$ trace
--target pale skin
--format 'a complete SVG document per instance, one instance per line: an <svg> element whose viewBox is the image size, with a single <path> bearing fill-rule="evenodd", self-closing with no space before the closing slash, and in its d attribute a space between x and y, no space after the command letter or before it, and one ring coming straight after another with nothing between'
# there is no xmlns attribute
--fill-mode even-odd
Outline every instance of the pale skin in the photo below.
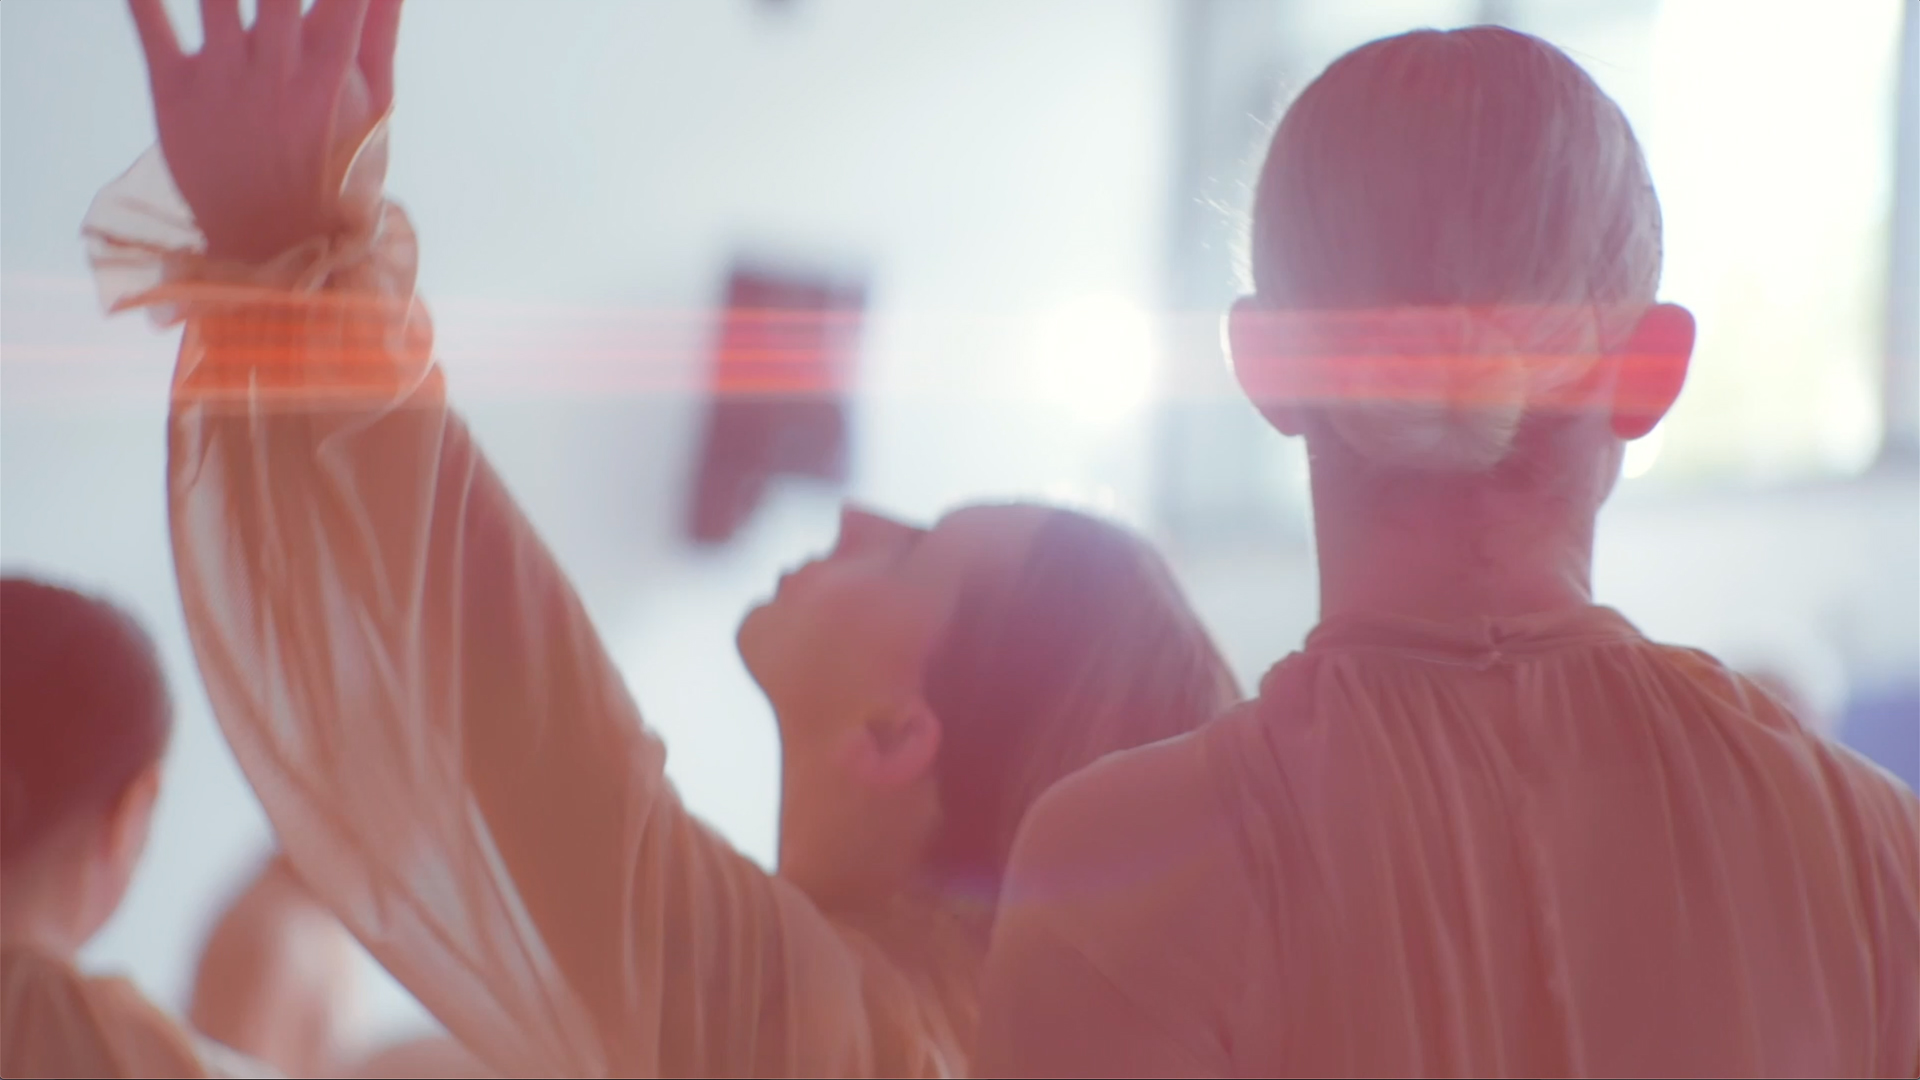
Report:
<svg viewBox="0 0 1920 1080"><path fill-rule="evenodd" d="M342 1054L352 1041L351 1024L357 1005L357 959L349 932L311 895L284 856L275 855L254 875L214 925L195 976L188 1018L202 1034L292 1077L478 1077L492 1074L457 1042L440 1035L391 1044L358 1058Z"/></svg>
<svg viewBox="0 0 1920 1080"><path fill-rule="evenodd" d="M70 962L118 909L145 847L160 786L161 763L156 762L140 773L105 810L75 819L0 878L0 937L9 942L26 943Z"/></svg>
<svg viewBox="0 0 1920 1080"><path fill-rule="evenodd" d="M1020 564L1047 512L1033 506L980 506L954 511L926 530L848 507L833 551L790 574L772 599L748 615L739 632L740 653L777 714L783 754L779 871L828 908L884 903L919 886L921 854L940 817L933 771L940 743L939 722L920 695L925 665L964 588L1010 574ZM149 71L161 149L215 259L258 263L305 241L352 226L339 190L343 145L357 146L394 102L393 60L401 7L399 0L319 0L302 16L299 0L262 0L253 26L242 25L236 0L202 0L207 42L196 55L182 52L161 0L130 0Z"/></svg>
<svg viewBox="0 0 1920 1080"><path fill-rule="evenodd" d="M356 959L348 933L307 891L285 859L277 855L266 862L222 914L210 934L195 975L188 1017L196 1029L219 1042L295 1077L334 1075L345 1036L345 1021L354 1001Z"/></svg>
<svg viewBox="0 0 1920 1080"><path fill-rule="evenodd" d="M1683 306L1652 303L1633 330L1587 375L1603 405L1583 419L1597 448L1590 477L1552 501L1525 493L1505 494L1475 481L1400 486L1388 505L1363 483L1353 483L1353 461L1307 406L1262 404L1262 413L1283 435L1304 437L1309 447L1322 619L1361 614L1407 615L1443 621L1458 617L1519 615L1591 604L1595 515L1618 476L1624 443L1649 434L1675 402L1684 382L1695 334L1693 318ZM1260 363L1285 351L1264 315L1285 305L1254 295L1236 303L1226 326L1236 367Z"/></svg>
<svg viewBox="0 0 1920 1080"><path fill-rule="evenodd" d="M975 506L952 511L931 529L918 529L858 508L843 508L839 540L831 552L786 576L773 598L744 619L738 637L742 658L776 710L783 750L779 871L826 905L851 905L881 900L916 886L921 852L939 819L933 769L940 745L940 724L920 692L926 664L964 589L1010 576L1019 566L1048 511L1034 506Z"/></svg>
<svg viewBox="0 0 1920 1080"><path fill-rule="evenodd" d="M148 68L160 143L176 185L194 213L213 257L243 262L261 261L312 237L333 233L347 224L338 186L341 178L335 150L343 141L356 146L392 103L393 58L400 13L399 0L319 0L302 16L300 0L260 0L254 25L243 27L238 0L201 0L204 48L192 55L182 52L162 0L129 0Z"/></svg>

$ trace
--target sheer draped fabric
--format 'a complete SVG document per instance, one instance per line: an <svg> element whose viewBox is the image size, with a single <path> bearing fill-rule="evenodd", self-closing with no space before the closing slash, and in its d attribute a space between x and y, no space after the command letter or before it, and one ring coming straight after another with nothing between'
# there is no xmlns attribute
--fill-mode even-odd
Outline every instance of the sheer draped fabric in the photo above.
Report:
<svg viewBox="0 0 1920 1080"><path fill-rule="evenodd" d="M183 607L216 718L291 861L312 889L460 1041L505 1075L948 1075L964 1071L976 969L942 922L836 919L738 853L688 812L664 776L665 747L647 728L572 588L448 404L424 306L413 293L416 238L398 206L380 205L367 234L314 241L261 268L209 264L163 165L150 158L98 197L87 228L104 302L185 322L168 432L171 529Z"/></svg>
<svg viewBox="0 0 1920 1080"><path fill-rule="evenodd" d="M1448 627L1402 620L1334 620L1267 675L1258 699L1192 736L1110 758L1053 790L1027 819L988 964L978 1060L984 1075L1086 1074L1237 1075L1635 1076L1652 1075L1913 1076L1920 1073L1920 801L1881 769L1810 732L1777 701L1702 653L1650 643L1611 609L1592 609Z"/></svg>

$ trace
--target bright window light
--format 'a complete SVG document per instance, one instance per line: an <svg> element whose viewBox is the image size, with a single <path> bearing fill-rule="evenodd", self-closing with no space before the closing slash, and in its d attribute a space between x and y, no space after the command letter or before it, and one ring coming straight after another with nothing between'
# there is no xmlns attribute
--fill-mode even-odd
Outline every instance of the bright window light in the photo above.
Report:
<svg viewBox="0 0 1920 1080"><path fill-rule="evenodd" d="M1087 425L1104 428L1117 426L1138 415L1146 406L1154 390L1156 329L1150 316L1138 306L1113 296L1095 295L1077 298L1043 314L1038 321L1033 371L1036 397L1069 413Z"/></svg>
<svg viewBox="0 0 1920 1080"><path fill-rule="evenodd" d="M1751 0L1737 5L1665 0L1653 24L1650 90L1643 115L1631 116L1644 141L1667 224L1663 297L1688 306L1699 316L1699 338L1687 388L1674 411L1657 475L1741 473L1754 480L1862 468L1879 448L1883 318L1891 189L1899 0L1861 0L1810 6L1796 0Z"/></svg>
<svg viewBox="0 0 1920 1080"><path fill-rule="evenodd" d="M1664 424L1654 428L1650 433L1626 445L1621 473L1625 479L1632 480L1642 477L1651 469L1659 457L1664 439Z"/></svg>

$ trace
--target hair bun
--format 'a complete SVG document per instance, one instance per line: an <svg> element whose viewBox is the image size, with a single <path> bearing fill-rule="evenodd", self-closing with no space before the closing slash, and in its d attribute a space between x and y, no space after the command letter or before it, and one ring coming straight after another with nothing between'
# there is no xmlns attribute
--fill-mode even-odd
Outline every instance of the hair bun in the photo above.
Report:
<svg viewBox="0 0 1920 1080"><path fill-rule="evenodd" d="M1528 409L1575 383L1598 358L1599 314L1591 305L1504 306L1406 307L1340 315L1336 347L1319 349L1315 361L1327 367L1316 381L1332 391L1325 395L1327 419L1343 441L1364 457L1390 467L1446 472L1488 471L1506 458Z"/></svg>
<svg viewBox="0 0 1920 1080"><path fill-rule="evenodd" d="M1526 408L1529 386L1527 363L1518 339L1497 320L1461 307L1429 309L1401 309L1374 313L1380 324L1380 347L1343 358L1349 390L1328 413L1331 426L1357 452L1384 465L1436 471L1484 471L1500 463L1511 447Z"/></svg>
<svg viewBox="0 0 1920 1080"><path fill-rule="evenodd" d="M1409 362L1451 351L1458 363L1400 367L1404 383L1367 397L1345 394L1336 374L1251 371L1260 390L1300 381L1321 383L1306 400L1329 429L1363 456L1410 469L1479 471L1504 461L1529 410L1560 407L1552 398L1567 388L1566 407L1582 411L1599 404L1583 396L1600 381L1577 378L1632 324L1618 323L1654 301L1661 272L1661 217L1646 163L1624 113L1566 54L1536 37L1483 25L1451 31L1416 31L1364 44L1329 65L1292 103L1275 132L1256 186L1249 251L1255 297L1270 311L1349 315L1368 308L1381 321L1392 321L1396 305L1492 304L1492 308L1408 308L1418 318L1430 314L1433 340L1406 343ZM1367 367L1388 366L1380 348L1365 341L1344 355ZM1253 356L1251 368L1285 366ZM1610 334L1595 338L1596 314Z"/></svg>

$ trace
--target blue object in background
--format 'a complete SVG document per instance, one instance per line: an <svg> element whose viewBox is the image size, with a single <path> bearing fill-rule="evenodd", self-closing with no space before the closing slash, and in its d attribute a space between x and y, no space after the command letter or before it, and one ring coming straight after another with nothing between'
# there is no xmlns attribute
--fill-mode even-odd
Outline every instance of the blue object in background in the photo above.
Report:
<svg viewBox="0 0 1920 1080"><path fill-rule="evenodd" d="M1857 698L1849 703L1839 729L1840 741L1866 756L1899 778L1912 789L1920 790L1920 681L1881 693Z"/></svg>

